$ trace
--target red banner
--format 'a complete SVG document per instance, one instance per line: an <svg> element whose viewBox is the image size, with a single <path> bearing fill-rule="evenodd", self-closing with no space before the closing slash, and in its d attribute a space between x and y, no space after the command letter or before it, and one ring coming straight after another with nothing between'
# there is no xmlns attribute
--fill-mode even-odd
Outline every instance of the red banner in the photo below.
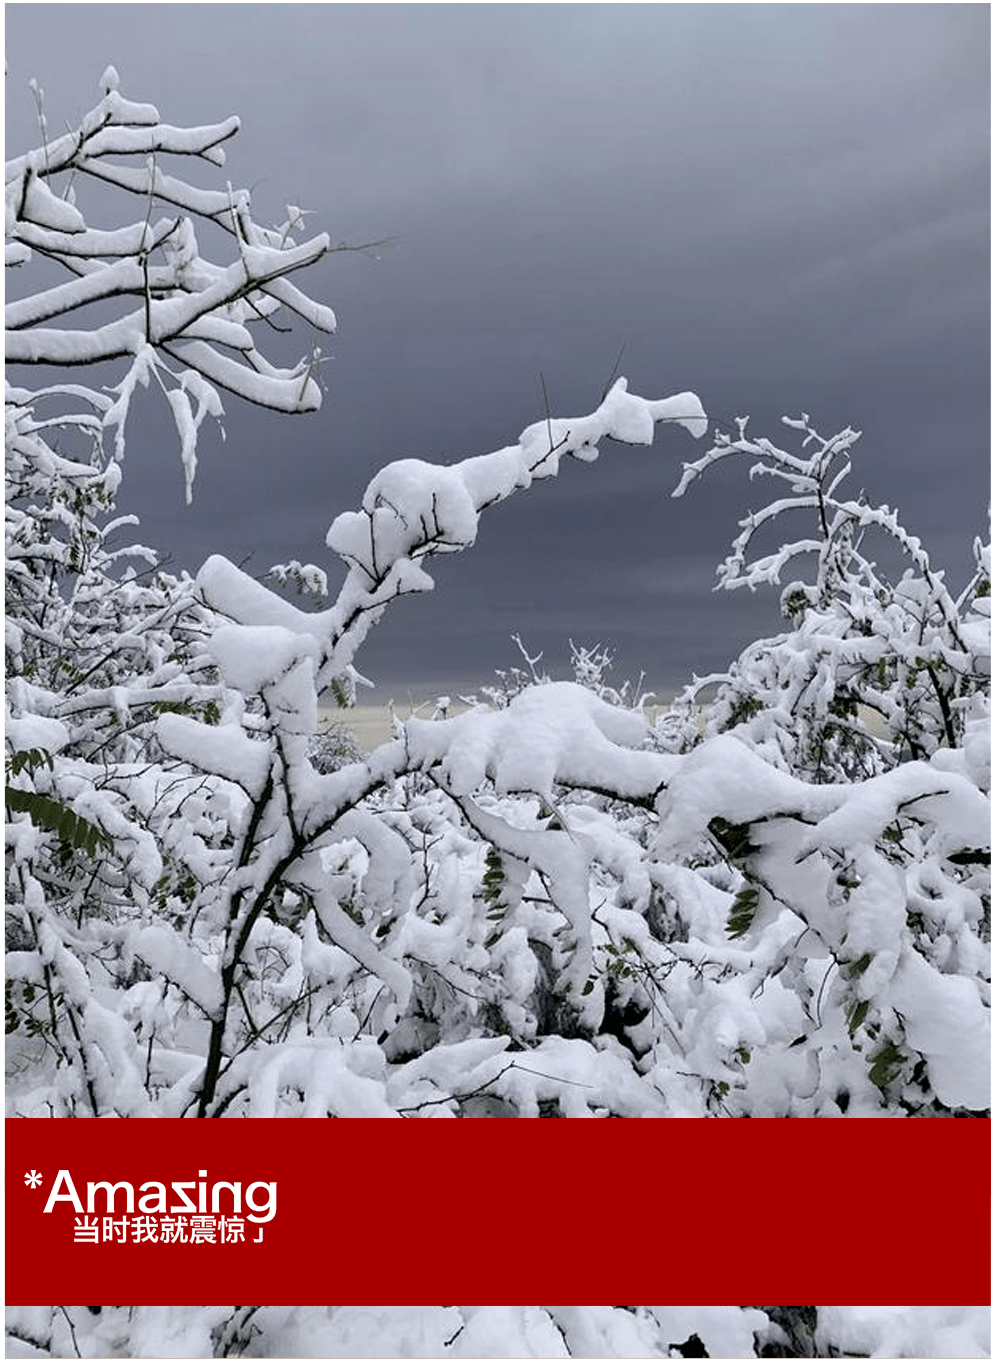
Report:
<svg viewBox="0 0 996 1364"><path fill-rule="evenodd" d="M979 1305L989 1293L989 1122L977 1120L841 1120L656 1120L631 1121L11 1120L6 1123L6 1301L27 1304L47 1296L177 1304L190 1297L271 1299L287 1306L324 1299L475 1297L648 1298L690 1303L697 1297L913 1298L933 1304L939 1296Z"/></svg>

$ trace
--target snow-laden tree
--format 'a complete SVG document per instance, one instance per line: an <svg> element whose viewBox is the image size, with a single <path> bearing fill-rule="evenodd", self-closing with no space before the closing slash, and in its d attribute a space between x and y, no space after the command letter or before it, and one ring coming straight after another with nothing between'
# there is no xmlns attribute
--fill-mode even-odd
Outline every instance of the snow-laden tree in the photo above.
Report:
<svg viewBox="0 0 996 1364"><path fill-rule="evenodd" d="M7 1358L71 1357L98 1358L186 1357L465 1358L743 1358L770 1357L989 1358L989 1307L487 1306L361 1307L195 1306L79 1307L8 1307L6 1347Z"/></svg>
<svg viewBox="0 0 996 1364"><path fill-rule="evenodd" d="M702 722L684 706L652 731L635 692L609 685L604 650L576 649L573 682L550 681L528 661L459 716L406 722L371 755L316 741L318 697L328 690L350 702L364 639L398 597L431 590L431 557L472 547L482 512L612 440L649 446L659 423L705 434L705 412L692 393L647 401L618 380L588 417L539 420L505 448L445 465L402 459L375 474L358 509L334 517L326 542L346 567L334 596L325 570L297 562L273 566L271 587L215 555L193 576L168 577L145 550L113 547L126 415L137 384L151 380L165 392L190 483L200 422L221 412L219 390L289 411L317 405L315 347L290 371L270 366L252 340L280 308L319 329L334 321L285 278L329 249L326 237L297 245L298 209L276 230L254 225L246 192L197 190L162 169L172 156L213 161L237 124L182 131L121 96L109 71L102 100L77 131L8 165L8 257L27 286L8 306L9 358L59 366L55 382L8 390L8 1016L12 1113L198 1116L733 1116L980 1112L988 1105L988 770L984 760L988 638L982 575L955 601L894 515L840 495L849 432L806 457L723 436L680 484L735 448L759 454L795 495L749 521L724 572L728 582L769 580L803 551L817 556L816 585L791 592L792 632L738 660ZM89 176L135 199L142 219L127 229L91 229L72 195ZM747 565L752 533L790 507L818 513L817 536ZM914 571L891 588L862 554L861 534L877 527L910 553ZM69 381L67 367L119 362L113 394ZM231 248L232 264L208 264L196 242L203 227ZM67 284L36 284L37 257L72 274ZM323 599L306 611L280 593L292 582ZM85 307L95 301L120 315L87 325ZM869 705L882 715L883 734L865 725Z"/></svg>
<svg viewBox="0 0 996 1364"><path fill-rule="evenodd" d="M101 79L101 100L76 129L50 141L37 87L43 145L5 165L6 353L8 365L37 367L43 382L29 388L7 382L5 421L7 747L8 872L13 918L8 924L10 958L6 1025L20 1027L57 1066L70 1094L85 1093L89 1109L100 1111L99 1076L106 1068L96 1036L116 1026L116 1013L99 1008L86 973L92 957L116 951L122 920L141 913L154 886L164 909L175 891L189 885L189 872L170 852L171 796L150 748L156 716L167 711L217 718L221 689L203 645L211 627L191 579L163 575L149 549L118 542L134 517L113 517L130 407L137 388L153 383L162 393L176 426L189 495L195 472L197 435L205 418L223 416L220 389L286 412L313 410L321 399L312 371L320 356L316 347L290 370L271 365L253 338L281 309L326 332L334 327L333 313L302 295L288 277L329 250L327 236L295 242L304 219L296 208L273 230L254 224L245 191L202 190L167 173L163 165L180 156L219 167L239 121L186 130L163 123L154 107L124 99L113 67ZM95 191L99 213L114 194L133 204L134 220L109 229L90 226L78 202ZM197 232L214 234L226 250L222 265L201 253ZM70 948L65 932L89 935Z"/></svg>
<svg viewBox="0 0 996 1364"><path fill-rule="evenodd" d="M792 454L766 439L748 438L744 419L735 438L723 434L703 458L688 465L673 495L679 497L709 468L728 458L752 458L751 477L771 478L791 492L744 519L730 555L718 570L719 586L729 590L777 585L788 568L812 560L812 581L793 581L782 591L781 608L791 627L785 634L751 644L726 674L695 680L674 711L699 707L705 689L720 685L708 709L707 732L737 732L771 763L818 783L867 777L910 760L929 759L941 748L957 749L988 708L990 545L974 542L975 573L955 597L918 538L906 532L894 508L870 505L863 492L854 498L844 486L852 470L851 451L862 434L849 428L825 439L805 416L783 422L802 435L800 454ZM751 560L755 539L777 520L801 513L810 516L809 532ZM901 576L894 583L868 554L872 550L904 565Z"/></svg>
<svg viewBox="0 0 996 1364"><path fill-rule="evenodd" d="M673 785L661 828L681 831L670 853L688 852L705 831L740 879L727 926L732 937L754 945L790 907L804 935L776 954L770 969L812 1005L808 1013L826 1033L826 1006L841 1005L846 1025L833 1049L863 1051L873 1083L915 1112L923 1107L916 1088L948 1108L982 1109L988 1093L989 913L990 545L974 540L975 572L955 597L919 540L905 530L895 510L846 494L852 449L861 434L848 428L827 439L819 435L806 416L784 422L803 436L799 455L746 435L746 421L683 471L675 497L718 461L737 456L755 459L750 476L772 478L791 492L746 517L718 576L723 589L777 585L786 569L811 561L812 581L791 581L780 597L790 630L749 646L725 674L694 680L660 726L660 738L672 749L718 754L734 739L737 758L746 746L757 774L754 800L742 798L750 785L741 779L713 793L713 818L691 818L683 798L689 770ZM751 560L756 538L775 520L798 514L811 517L809 532ZM868 555L872 548L901 565L894 582ZM828 969L804 983L803 959L815 955ZM773 776L772 768L803 782L794 795ZM938 1025L944 1016L959 1019L962 1038ZM823 1051L820 1082L830 1078Z"/></svg>

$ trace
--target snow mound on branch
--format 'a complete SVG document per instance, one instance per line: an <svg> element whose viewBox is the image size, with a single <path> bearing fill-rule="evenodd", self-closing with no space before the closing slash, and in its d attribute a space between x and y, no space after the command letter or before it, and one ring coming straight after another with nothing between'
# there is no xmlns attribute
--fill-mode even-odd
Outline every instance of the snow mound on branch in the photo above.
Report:
<svg viewBox="0 0 996 1364"><path fill-rule="evenodd" d="M985 1306L827 1306L819 1309L818 1340L833 1344L837 1351L886 1359L913 1358L990 1358L990 1308Z"/></svg>
<svg viewBox="0 0 996 1364"><path fill-rule="evenodd" d="M366 1358L439 1358L442 1352L442 1345L460 1330L462 1322L459 1310L452 1306L415 1307L405 1306L341 1306L308 1308L270 1306L261 1308L258 1319L265 1338L279 1342L279 1352L289 1358L361 1359Z"/></svg>
<svg viewBox="0 0 996 1364"><path fill-rule="evenodd" d="M606 1306L550 1306L542 1309L551 1316L566 1342L570 1356L576 1358L659 1358L661 1352L652 1320L643 1308L637 1313L623 1308ZM479 1311L493 1311L497 1309L487 1308ZM465 1313L472 1309L462 1308Z"/></svg>
<svg viewBox="0 0 996 1364"><path fill-rule="evenodd" d="M314 650L313 642L281 626L252 626L233 625L219 627L208 642L208 652L218 665L226 682L231 686L247 694L256 693L288 672L304 657L312 657Z"/></svg>
<svg viewBox="0 0 996 1364"><path fill-rule="evenodd" d="M413 458L388 464L369 484L363 499L363 509L369 512L385 506L393 510L402 525L426 523L440 542L439 548L445 550L449 542L453 547L473 544L477 529L477 510L459 468L433 464Z"/></svg>
<svg viewBox="0 0 996 1364"><path fill-rule="evenodd" d="M132 1333L131 1346L134 1358L208 1358L213 1354L212 1330L224 1320L229 1309L219 1306L199 1308L196 1314L186 1315L177 1314L174 1307L167 1306L149 1306L144 1309Z"/></svg>
<svg viewBox="0 0 996 1364"><path fill-rule="evenodd" d="M400 1118L399 1114L386 1103L383 1079L362 1073L367 1060L363 1046L352 1046L335 1038L310 1037L294 1042L272 1045L262 1051L245 1076L249 1102L249 1116L255 1118L275 1118L283 1115L285 1106L280 1097L285 1092L303 1095L303 1104L293 1112L304 1118Z"/></svg>
<svg viewBox="0 0 996 1364"><path fill-rule="evenodd" d="M676 1345L683 1343L693 1334L697 1334L711 1358L755 1358L754 1333L768 1327L768 1319L764 1313L754 1308L743 1308L737 1314L727 1306L654 1306L649 1308L661 1326L663 1335L669 1344Z"/></svg>
<svg viewBox="0 0 996 1364"><path fill-rule="evenodd" d="M26 182L22 215L41 227L52 229L59 232L73 234L86 230L85 219L74 206L53 194L44 181L32 176Z"/></svg>
<svg viewBox="0 0 996 1364"><path fill-rule="evenodd" d="M672 757L633 750L647 738L647 725L641 713L610 705L582 686L564 681L527 687L506 708L492 713L480 708L446 720L408 720L404 731L414 763L424 767L440 764L453 793L469 794L490 777L501 794L526 790L551 798L556 782L595 788L607 785L631 795L644 795L657 789L678 766Z"/></svg>
<svg viewBox="0 0 996 1364"><path fill-rule="evenodd" d="M220 555L211 555L202 566L196 580L207 604L220 614L239 624L261 627L270 626L280 627L295 634L320 638L329 613L308 613L300 610L261 584Z"/></svg>
<svg viewBox="0 0 996 1364"><path fill-rule="evenodd" d="M233 723L211 726L182 715L167 713L158 718L156 733L162 748L171 756L236 783L255 799L262 791L269 772L269 753L266 745L250 739L239 725Z"/></svg>
<svg viewBox="0 0 996 1364"><path fill-rule="evenodd" d="M206 965L199 953L167 926L149 926L139 931L132 944L134 953L156 972L179 987L209 1016L220 1006L222 997L220 980L217 974Z"/></svg>
<svg viewBox="0 0 996 1364"><path fill-rule="evenodd" d="M389 1080L389 1095L397 1108L408 1106L408 1094L415 1095L416 1086L433 1087L442 1092L457 1093L462 1090L470 1092L482 1088L493 1080L508 1063L504 1053L511 1039L507 1037L492 1038L473 1038L460 1042L439 1045L395 1071ZM420 1088L415 1102L426 1102Z"/></svg>
<svg viewBox="0 0 996 1364"><path fill-rule="evenodd" d="M906 1037L911 1045L924 1056L930 1080L941 1102L953 1108L962 1107L974 1112L986 1111L990 1102L990 1010L985 1007L973 982L962 976L944 975L934 970L918 955L911 953L906 955L892 983L891 1001L904 1017Z"/></svg>
<svg viewBox="0 0 996 1364"><path fill-rule="evenodd" d="M552 1359L569 1357L563 1338L544 1309L538 1306L481 1306L460 1308L470 1319L455 1341L451 1353L460 1358L541 1358Z"/></svg>
<svg viewBox="0 0 996 1364"><path fill-rule="evenodd" d="M939 748L931 755L930 762L932 767L942 771L962 773L982 791L988 793L991 787L991 737L992 723L991 706L988 699L977 695L971 699L971 708L966 716L963 746L955 749Z"/></svg>
<svg viewBox="0 0 996 1364"><path fill-rule="evenodd" d="M727 735L717 735L705 741L676 766L676 773L660 805L659 856L675 856L693 848L710 821L718 815L732 824L761 819L785 809L796 809L804 816L818 818L836 809L850 789L831 785L811 786L773 767L739 739Z"/></svg>
<svg viewBox="0 0 996 1364"><path fill-rule="evenodd" d="M657 1092L642 1083L626 1060L609 1050L599 1050L584 1039L548 1036L527 1053L518 1055L492 1086L493 1093L514 1103L520 1117L539 1117L541 1102L557 1101L565 1118L589 1118L606 1111L628 1118L657 1118L671 1116L667 1103Z"/></svg>
<svg viewBox="0 0 996 1364"><path fill-rule="evenodd" d="M29 714L17 717L10 716L9 709L5 719L5 732L8 743L13 752L36 749L55 754L65 747L70 741L69 731L61 721L55 718Z"/></svg>
<svg viewBox="0 0 996 1364"><path fill-rule="evenodd" d="M937 836L938 851L949 852L968 844L981 847L988 842L990 823L989 803L976 787L958 774L942 774L923 762L910 762L857 785L821 789L837 791L840 808L822 818L813 831L802 842L799 850L801 855L820 845L852 850L871 844L904 809L929 815L936 811L947 812Z"/></svg>
<svg viewBox="0 0 996 1364"><path fill-rule="evenodd" d="M629 393L626 379L621 378L616 381L595 413L585 417L548 420L533 423L522 432L518 442L535 477L556 472L561 452L566 452L585 462L597 458L599 441L606 437L630 444L652 444L655 423L665 421L680 425L697 438L706 433L707 418L696 394L685 392L658 400L647 400Z"/></svg>

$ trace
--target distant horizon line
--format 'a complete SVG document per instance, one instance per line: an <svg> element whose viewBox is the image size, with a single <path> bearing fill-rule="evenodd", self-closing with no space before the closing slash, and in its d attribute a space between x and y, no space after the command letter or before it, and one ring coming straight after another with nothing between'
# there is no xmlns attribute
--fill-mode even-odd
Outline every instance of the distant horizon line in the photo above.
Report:
<svg viewBox="0 0 996 1364"><path fill-rule="evenodd" d="M483 689L479 684L476 688L447 685L422 687L414 685L394 689L378 684L376 688L358 688L355 705L344 707L336 705L330 695L319 699L319 713L330 715L340 714L344 717L359 710L386 710L392 705L398 708L406 706L416 709L434 708L443 697L448 698L450 706L466 704L464 698L476 694L484 701ZM649 705L666 705L678 696L682 687L655 688L643 686L638 695L650 697ZM371 694L375 691L381 694L376 698Z"/></svg>

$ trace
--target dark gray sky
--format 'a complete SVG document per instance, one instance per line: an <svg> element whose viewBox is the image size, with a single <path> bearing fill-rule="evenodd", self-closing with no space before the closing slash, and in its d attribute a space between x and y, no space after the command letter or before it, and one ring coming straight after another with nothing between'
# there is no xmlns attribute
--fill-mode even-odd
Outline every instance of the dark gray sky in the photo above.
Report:
<svg viewBox="0 0 996 1364"><path fill-rule="evenodd" d="M156 103L164 120L184 125L241 115L244 130L229 148L228 177L254 189L256 219L277 222L287 201L315 210L311 223L337 241L397 239L380 257L334 254L311 273L309 291L338 312L321 413L280 419L227 400L227 442L205 427L193 507L184 507L182 471L165 422L149 398L146 429L133 428L119 506L142 517L142 538L192 570L216 550L260 572L279 559L312 560L340 577L322 542L332 516L357 504L368 479L394 457L452 460L506 445L543 413L542 371L555 415L583 414L596 406L620 347L631 389L651 398L692 388L718 423L749 413L753 432L779 438L779 416L807 411L827 435L849 423L865 433L855 453L869 497L895 505L956 582L968 571L971 538L983 528L989 489L989 8L987 4L787 5L36 5L6 6L8 156L37 141L27 79L41 82L53 131L91 107L104 66L115 63L128 97ZM515 660L513 630L562 674L570 638L615 646L620 674L645 673L661 689L722 666L753 637L779 629L776 596L712 593L713 573L742 515L769 490L721 468L679 502L669 499L682 462L706 450L682 431L662 429L652 450L606 445L596 466L567 465L561 477L486 513L475 549L437 564L435 593L396 604L356 662L379 685L373 699L474 685Z"/></svg>

